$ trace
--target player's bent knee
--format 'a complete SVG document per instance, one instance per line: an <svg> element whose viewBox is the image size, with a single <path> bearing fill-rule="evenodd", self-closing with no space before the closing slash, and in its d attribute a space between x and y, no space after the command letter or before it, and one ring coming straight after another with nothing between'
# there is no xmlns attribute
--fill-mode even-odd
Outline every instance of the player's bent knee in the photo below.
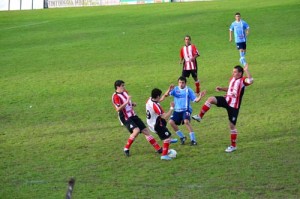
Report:
<svg viewBox="0 0 300 199"><path fill-rule="evenodd" d="M137 136L140 132L140 130L137 126L137 128L133 129L133 133L132 134Z"/></svg>
<svg viewBox="0 0 300 199"><path fill-rule="evenodd" d="M150 135L150 133L148 129L146 128L142 130L142 133L145 135Z"/></svg>
<svg viewBox="0 0 300 199"><path fill-rule="evenodd" d="M184 120L184 124L187 125L191 124L190 123L189 120Z"/></svg>
<svg viewBox="0 0 300 199"><path fill-rule="evenodd" d="M211 104L216 104L217 103L217 99L214 97L209 97L207 101Z"/></svg>
<svg viewBox="0 0 300 199"><path fill-rule="evenodd" d="M168 138L162 141L165 143L170 143L171 139L172 138Z"/></svg>

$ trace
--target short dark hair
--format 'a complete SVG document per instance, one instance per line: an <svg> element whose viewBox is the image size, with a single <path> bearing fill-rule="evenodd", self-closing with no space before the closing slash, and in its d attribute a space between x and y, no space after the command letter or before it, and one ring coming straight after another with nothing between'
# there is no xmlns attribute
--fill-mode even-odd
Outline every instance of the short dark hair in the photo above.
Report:
<svg viewBox="0 0 300 199"><path fill-rule="evenodd" d="M126 83L122 80L116 80L114 84L115 91L116 90L118 86L119 88L122 84Z"/></svg>
<svg viewBox="0 0 300 199"><path fill-rule="evenodd" d="M189 35L185 35L184 40L187 36L191 42L191 36Z"/></svg>
<svg viewBox="0 0 300 199"><path fill-rule="evenodd" d="M241 72L243 77L244 70L242 66L238 65L237 65L233 68L236 69L237 69L240 74Z"/></svg>
<svg viewBox="0 0 300 199"><path fill-rule="evenodd" d="M186 77L182 76L181 75L178 79L178 82L180 80L185 82L186 84L187 80Z"/></svg>
<svg viewBox="0 0 300 199"><path fill-rule="evenodd" d="M235 15L239 15L240 16L241 15L238 11Z"/></svg>
<svg viewBox="0 0 300 199"><path fill-rule="evenodd" d="M161 96L162 92L160 89L156 88L154 88L151 93L151 97L154 99L158 97L159 96Z"/></svg>

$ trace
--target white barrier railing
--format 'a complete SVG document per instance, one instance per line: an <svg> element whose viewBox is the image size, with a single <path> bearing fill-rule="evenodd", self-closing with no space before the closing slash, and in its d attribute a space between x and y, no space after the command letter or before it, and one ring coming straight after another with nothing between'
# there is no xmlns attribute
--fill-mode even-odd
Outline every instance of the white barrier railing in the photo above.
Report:
<svg viewBox="0 0 300 199"><path fill-rule="evenodd" d="M39 9L43 9L45 1L43 0L0 0L0 11L15 10L24 10Z"/></svg>

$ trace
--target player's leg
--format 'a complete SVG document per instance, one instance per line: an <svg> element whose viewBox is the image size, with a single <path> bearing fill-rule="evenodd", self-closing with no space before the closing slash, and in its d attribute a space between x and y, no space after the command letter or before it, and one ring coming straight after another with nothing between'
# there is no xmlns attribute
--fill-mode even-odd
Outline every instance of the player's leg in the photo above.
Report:
<svg viewBox="0 0 300 199"><path fill-rule="evenodd" d="M191 74L195 82L195 88L196 86L195 93L199 94L197 93L200 93L200 81L198 80L197 71L198 70L183 70L182 72L182 76L188 78L189 78Z"/></svg>
<svg viewBox="0 0 300 199"><path fill-rule="evenodd" d="M152 136L147 128L144 128L142 131L142 132L145 136L145 137L149 143L153 146L158 153L162 153L162 149L153 136Z"/></svg>
<svg viewBox="0 0 300 199"><path fill-rule="evenodd" d="M200 122L203 117L207 111L208 112L210 109L212 104L218 105L217 104L218 102L217 97L212 96L211 98L210 96L202 107L198 115L196 115L192 116L193 119L199 122Z"/></svg>
<svg viewBox="0 0 300 199"><path fill-rule="evenodd" d="M166 128L166 124L161 126L160 124L159 124L155 126L155 131L156 129L157 134L162 141L163 139L163 147L162 151L161 160L171 160L171 159L168 155L169 146L171 142L171 135L172 135L170 131Z"/></svg>
<svg viewBox="0 0 300 199"><path fill-rule="evenodd" d="M129 137L125 146L124 147L124 154L127 156L131 155L129 153L130 148L133 143L135 139L139 134L140 133L140 129L137 127L135 127L133 128L130 129L130 127L129 130L131 133ZM128 125L129 126L130 126L130 124ZM127 125L125 126L127 127Z"/></svg>
<svg viewBox="0 0 300 199"><path fill-rule="evenodd" d="M182 113L174 111L172 116L171 117L169 121L169 123L172 128L176 133L179 136L182 146L185 142L186 138L183 133L179 128L178 125L180 125L181 121L182 121L181 116Z"/></svg>
<svg viewBox="0 0 300 199"><path fill-rule="evenodd" d="M200 89L201 91L200 86L200 82L197 75L197 71L195 70L193 71L192 72L192 76L195 82L195 86L196 88L195 93L198 93L196 94L200 93Z"/></svg>
<svg viewBox="0 0 300 199"><path fill-rule="evenodd" d="M190 74L190 70L182 70L182 75L181 76L188 78L189 78Z"/></svg>
<svg viewBox="0 0 300 199"><path fill-rule="evenodd" d="M229 153L235 151L237 148L236 144L237 136L238 133L236 128L234 124L230 122L229 123L230 135L231 145L225 149L226 150L224 151Z"/></svg>
<svg viewBox="0 0 300 199"><path fill-rule="evenodd" d="M191 125L189 117L188 119L187 117L184 121L184 123L189 133L190 138L191 142L190 145L192 146L197 145L195 134Z"/></svg>
<svg viewBox="0 0 300 199"><path fill-rule="evenodd" d="M242 65L245 66L247 64L245 56L245 51L246 50L240 49L240 60L239 60Z"/></svg>
<svg viewBox="0 0 300 199"><path fill-rule="evenodd" d="M173 159L168 156L169 147L171 139L169 138L165 139L163 141L163 149L161 157L161 160L170 160Z"/></svg>
<svg viewBox="0 0 300 199"><path fill-rule="evenodd" d="M242 42L244 43L240 43L239 47L240 59L240 63L244 66L247 64L245 56L246 54L246 42Z"/></svg>
<svg viewBox="0 0 300 199"><path fill-rule="evenodd" d="M228 107L227 109L229 122L230 136L231 144L227 149L226 147L225 152L230 152L228 153L235 151L237 148L236 144L237 138L238 133L236 128L236 124L239 111L239 109L235 109L231 107Z"/></svg>
<svg viewBox="0 0 300 199"><path fill-rule="evenodd" d="M239 51L240 57L240 59L239 60L242 65L245 66L246 62L245 56L246 52L246 42L242 42L240 43L236 43L236 46Z"/></svg>
<svg viewBox="0 0 300 199"><path fill-rule="evenodd" d="M162 156L169 154L168 153L168 151L171 139L170 140L170 136L169 138L163 140L163 149Z"/></svg>
<svg viewBox="0 0 300 199"><path fill-rule="evenodd" d="M170 119L169 122L170 125L175 132L177 132L179 129L180 128L176 125L174 120L172 119Z"/></svg>

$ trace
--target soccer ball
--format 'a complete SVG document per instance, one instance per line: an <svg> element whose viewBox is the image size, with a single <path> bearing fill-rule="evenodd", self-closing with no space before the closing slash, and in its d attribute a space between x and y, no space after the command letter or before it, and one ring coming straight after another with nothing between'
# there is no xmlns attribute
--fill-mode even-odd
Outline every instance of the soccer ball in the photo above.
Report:
<svg viewBox="0 0 300 199"><path fill-rule="evenodd" d="M172 158L176 158L177 154L176 150L172 149L169 149L168 152L168 156Z"/></svg>

